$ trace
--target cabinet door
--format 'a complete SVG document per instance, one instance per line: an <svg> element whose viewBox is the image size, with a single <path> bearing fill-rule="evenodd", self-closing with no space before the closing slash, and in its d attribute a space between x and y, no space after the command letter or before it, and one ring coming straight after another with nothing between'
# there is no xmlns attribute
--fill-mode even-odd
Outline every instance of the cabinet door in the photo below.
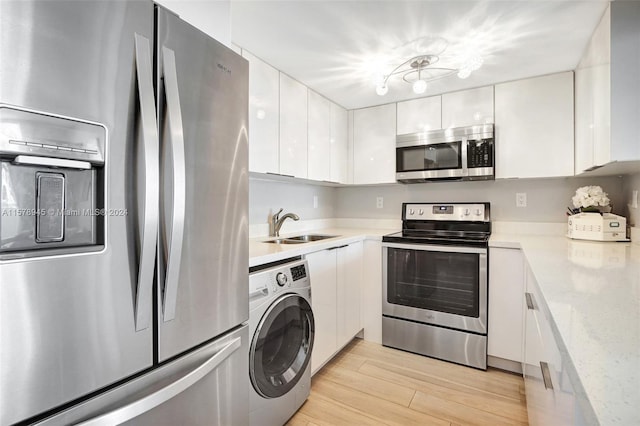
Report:
<svg viewBox="0 0 640 426"><path fill-rule="evenodd" d="M594 165L594 129L593 112L594 108L593 103L593 83L594 75L592 67L580 68L575 70L575 174L580 173L585 171Z"/></svg>
<svg viewBox="0 0 640 426"><path fill-rule="evenodd" d="M279 71L244 50L243 55L249 62L249 171L265 173L279 173L279 123L280 119L279 100Z"/></svg>
<svg viewBox="0 0 640 426"><path fill-rule="evenodd" d="M397 126L396 133L397 135L427 131L441 129L441 95L431 97L400 102L397 103Z"/></svg>
<svg viewBox="0 0 640 426"><path fill-rule="evenodd" d="M396 125L396 104L389 104L381 106L355 110L354 115L354 183L359 184L390 183L395 183L395 147Z"/></svg>
<svg viewBox="0 0 640 426"><path fill-rule="evenodd" d="M375 343L382 344L382 274L382 262L383 264L381 241L365 240L363 243L363 265L365 265L362 270L362 290L361 319L364 330L364 339Z"/></svg>
<svg viewBox="0 0 640 426"><path fill-rule="evenodd" d="M524 271L524 261L520 249L490 248L489 261L489 298L488 321L488 355L520 363L522 362L523 329Z"/></svg>
<svg viewBox="0 0 640 426"><path fill-rule="evenodd" d="M528 416L530 425L574 425L575 400L571 383L563 370L564 366L561 354L550 326L547 309L542 305L542 297L530 268L526 268L526 302L525 325L524 366L523 367Z"/></svg>
<svg viewBox="0 0 640 426"><path fill-rule="evenodd" d="M280 72L280 126L279 149L280 156L279 163L279 173L301 178L307 178L307 101L307 87Z"/></svg>
<svg viewBox="0 0 640 426"><path fill-rule="evenodd" d="M337 311L336 250L325 250L311 253L304 257L308 260L312 292L311 296L315 325L315 338L311 361L312 375L337 351L337 328L336 315Z"/></svg>
<svg viewBox="0 0 640 426"><path fill-rule="evenodd" d="M495 85L495 98L496 178L519 178L569 176L574 174L574 114L573 71Z"/></svg>
<svg viewBox="0 0 640 426"><path fill-rule="evenodd" d="M310 90L308 92L308 156L308 179L323 181L331 180L331 102L317 93Z"/></svg>
<svg viewBox="0 0 640 426"><path fill-rule="evenodd" d="M610 56L611 42L610 9L607 9L594 33L580 62L575 72L575 169L576 173L581 173L595 166L601 166L611 161L611 150L610 125L611 117Z"/></svg>
<svg viewBox="0 0 640 426"><path fill-rule="evenodd" d="M331 135L330 140L331 144L330 181L347 184L348 180L347 176L348 172L348 112L343 108L331 102Z"/></svg>
<svg viewBox="0 0 640 426"><path fill-rule="evenodd" d="M337 249L337 344L339 348L347 344L361 329L361 313L360 311L361 299L362 264L363 246L362 241Z"/></svg>
<svg viewBox="0 0 640 426"><path fill-rule="evenodd" d="M469 90L461 91L442 95L442 129L476 125L488 124L494 122L494 90L493 86L488 86Z"/></svg>

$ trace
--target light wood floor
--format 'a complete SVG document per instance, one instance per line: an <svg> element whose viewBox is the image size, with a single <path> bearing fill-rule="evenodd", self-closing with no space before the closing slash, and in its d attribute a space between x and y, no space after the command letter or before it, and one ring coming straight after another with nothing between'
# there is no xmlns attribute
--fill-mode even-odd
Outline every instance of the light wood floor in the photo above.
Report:
<svg viewBox="0 0 640 426"><path fill-rule="evenodd" d="M308 425L470 425L527 425L527 416L523 380L519 376L492 369L485 372L389 348L355 338L342 352L313 377L310 397L287 424L291 426Z"/></svg>

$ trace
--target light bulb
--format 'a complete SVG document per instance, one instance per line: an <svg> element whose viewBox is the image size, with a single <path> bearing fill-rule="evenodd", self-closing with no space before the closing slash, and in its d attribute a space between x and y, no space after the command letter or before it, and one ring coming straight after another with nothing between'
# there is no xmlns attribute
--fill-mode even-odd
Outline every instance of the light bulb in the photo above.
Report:
<svg viewBox="0 0 640 426"><path fill-rule="evenodd" d="M417 94L421 94L425 92L427 87L427 85L426 81L422 80L417 80L412 84L413 92Z"/></svg>
<svg viewBox="0 0 640 426"><path fill-rule="evenodd" d="M376 93L380 96L384 96L388 91L388 86L385 85L387 84L381 83L383 84L379 84L376 88Z"/></svg>

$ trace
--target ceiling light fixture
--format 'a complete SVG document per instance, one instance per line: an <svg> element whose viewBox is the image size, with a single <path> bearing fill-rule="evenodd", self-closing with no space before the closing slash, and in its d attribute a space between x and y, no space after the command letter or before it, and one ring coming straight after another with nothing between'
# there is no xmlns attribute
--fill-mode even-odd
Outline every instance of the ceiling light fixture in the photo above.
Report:
<svg viewBox="0 0 640 426"><path fill-rule="evenodd" d="M389 74L383 75L376 87L376 93L382 97L389 91L388 82L391 77L399 74L405 82L412 84L412 89L415 94L424 94L427 88L427 83L436 80L456 74L462 79L468 78L472 72L477 70L483 65L483 59L477 55L473 55L466 60L460 68L434 67L433 65L439 61L439 56L434 54L423 54L409 59L402 63L392 70Z"/></svg>

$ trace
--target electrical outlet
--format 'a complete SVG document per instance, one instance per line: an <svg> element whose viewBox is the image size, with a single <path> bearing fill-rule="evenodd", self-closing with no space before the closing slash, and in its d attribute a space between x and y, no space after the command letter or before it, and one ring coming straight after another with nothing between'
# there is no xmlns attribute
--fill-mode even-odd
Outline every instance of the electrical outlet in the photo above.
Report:
<svg viewBox="0 0 640 426"><path fill-rule="evenodd" d="M519 207L526 207L527 205L527 194L525 193L516 193L516 206Z"/></svg>
<svg viewBox="0 0 640 426"><path fill-rule="evenodd" d="M383 208L383 197L377 197L376 200L376 208L380 209Z"/></svg>
<svg viewBox="0 0 640 426"><path fill-rule="evenodd" d="M318 197L319 196L315 195L313 197L313 209L318 208Z"/></svg>

